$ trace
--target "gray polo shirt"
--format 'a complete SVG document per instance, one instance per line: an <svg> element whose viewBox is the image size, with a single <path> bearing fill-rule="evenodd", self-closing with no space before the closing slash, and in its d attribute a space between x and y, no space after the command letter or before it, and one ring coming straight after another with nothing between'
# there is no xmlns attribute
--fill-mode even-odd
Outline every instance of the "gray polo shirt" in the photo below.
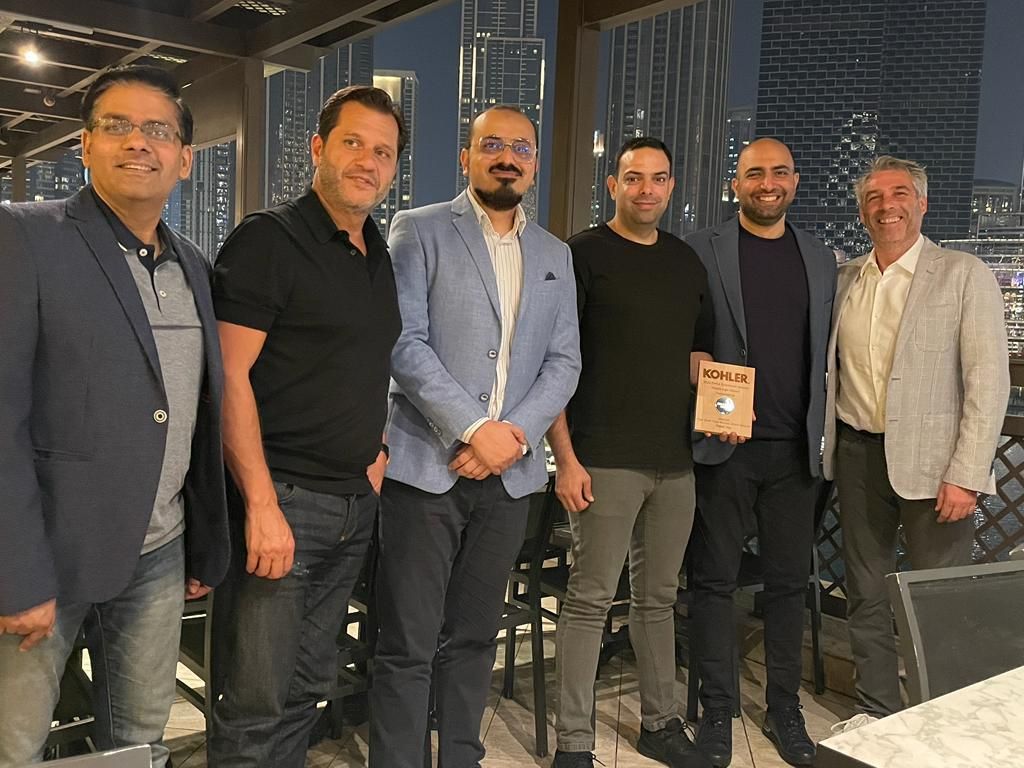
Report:
<svg viewBox="0 0 1024 768"><path fill-rule="evenodd" d="M171 541L184 531L184 504L182 492L191 457L191 446L196 422L198 402L205 369L205 355L202 328L193 294L163 222L158 229L163 247L160 257L154 261L153 246L139 242L96 194L97 201L113 228L119 246L136 282L152 330L168 405L166 413L167 436L159 482L142 553L150 552Z"/></svg>

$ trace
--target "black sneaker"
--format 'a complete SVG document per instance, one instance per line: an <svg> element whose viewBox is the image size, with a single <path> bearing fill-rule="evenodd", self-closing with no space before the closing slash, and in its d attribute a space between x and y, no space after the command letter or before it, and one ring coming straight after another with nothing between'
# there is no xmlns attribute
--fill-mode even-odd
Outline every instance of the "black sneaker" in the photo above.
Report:
<svg viewBox="0 0 1024 768"><path fill-rule="evenodd" d="M571 751L571 752L556 750L552 764L552 768L593 768L595 759L595 755L591 752L587 751Z"/></svg>
<svg viewBox="0 0 1024 768"><path fill-rule="evenodd" d="M806 730L804 719L800 711L801 707L797 705L777 711L768 710L762 731L773 743L783 760L792 766L813 766L816 754L816 749Z"/></svg>
<svg viewBox="0 0 1024 768"><path fill-rule="evenodd" d="M673 768L710 768L708 761L697 749L687 734L685 724L680 719L672 719L660 730L650 731L642 727L636 750L642 755L660 762Z"/></svg>
<svg viewBox="0 0 1024 768"><path fill-rule="evenodd" d="M730 708L706 710L697 733L696 746L714 768L725 768L730 765L732 754L732 713Z"/></svg>

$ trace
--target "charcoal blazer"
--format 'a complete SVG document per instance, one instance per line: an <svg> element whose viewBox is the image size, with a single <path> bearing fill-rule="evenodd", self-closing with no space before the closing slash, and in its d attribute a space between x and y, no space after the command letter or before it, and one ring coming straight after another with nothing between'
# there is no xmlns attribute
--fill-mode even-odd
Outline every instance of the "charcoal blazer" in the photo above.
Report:
<svg viewBox="0 0 1024 768"><path fill-rule="evenodd" d="M747 365L747 334L739 262L739 221L735 217L720 225L689 235L683 239L697 252L708 273L708 282L714 310L715 324L713 357L718 362L740 365ZM796 227L791 226L806 272L808 292L810 349L809 401L805 424L808 444L808 465L812 476L821 477L821 451L825 409L826 353L833 299L836 287L836 262L834 254L823 242ZM736 447L715 437L707 438L701 433L694 433L693 452L695 462L710 465L721 464L731 456Z"/></svg>
<svg viewBox="0 0 1024 768"><path fill-rule="evenodd" d="M466 192L453 201L397 213L392 222L389 241L404 329L392 353L392 385L387 433L391 454L387 477L432 493L446 493L459 476L447 468L466 429L486 414L495 375L501 332L497 282L487 246ZM531 451L500 476L508 493L518 499L546 483L543 435L575 391L581 365L574 271L568 246L530 221L520 237L523 265L523 283L501 418L524 428Z"/></svg>
<svg viewBox="0 0 1024 768"><path fill-rule="evenodd" d="M168 408L154 338L136 283L110 225L87 187L67 200L0 206L0 486L0 615L19 612L47 600L101 602L114 597L129 583L139 558L156 495L166 440L166 420L154 415ZM209 284L208 262L191 242L170 232L202 321L205 352L205 372L184 492L186 516L186 566L188 574L213 587L222 579L229 558L220 426L223 373Z"/></svg>
<svg viewBox="0 0 1024 768"><path fill-rule="evenodd" d="M886 390L885 451L888 476L894 491L905 499L935 498L942 481L984 493L995 493L992 463L1006 412L1010 386L1003 298L993 273L977 257L960 251L941 248L925 237L896 336L892 366ZM833 478L836 446L837 337L847 298L868 256L863 256L842 265L828 350L829 371L824 461L825 477Z"/></svg>

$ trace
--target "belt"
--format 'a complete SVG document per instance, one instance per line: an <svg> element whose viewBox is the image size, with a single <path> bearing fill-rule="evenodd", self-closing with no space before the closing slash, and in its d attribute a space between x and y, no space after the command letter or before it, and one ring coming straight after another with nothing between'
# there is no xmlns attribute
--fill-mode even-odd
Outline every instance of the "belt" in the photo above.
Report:
<svg viewBox="0 0 1024 768"><path fill-rule="evenodd" d="M885 433L876 433L858 429L840 420L838 424L841 430L854 434L865 440L881 443L884 442Z"/></svg>

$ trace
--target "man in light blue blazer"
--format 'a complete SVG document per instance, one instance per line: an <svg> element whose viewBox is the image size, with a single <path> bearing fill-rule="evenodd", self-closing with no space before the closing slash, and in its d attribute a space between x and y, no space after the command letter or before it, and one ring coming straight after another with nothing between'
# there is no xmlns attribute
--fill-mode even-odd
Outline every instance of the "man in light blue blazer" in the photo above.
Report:
<svg viewBox="0 0 1024 768"><path fill-rule="evenodd" d="M419 768L422 764L433 679L441 765L474 766L485 756L478 730L486 702L508 575L525 533L529 495L546 482L543 436L575 390L581 365L574 276L568 247L527 219L519 202L535 178L537 134L532 122L517 109L499 105L476 117L459 159L470 188L453 201L397 214L391 225L390 246L404 328L392 357L393 386L387 435L391 458L382 490L377 594L381 632L376 650L371 700L370 765L382 768Z"/></svg>

